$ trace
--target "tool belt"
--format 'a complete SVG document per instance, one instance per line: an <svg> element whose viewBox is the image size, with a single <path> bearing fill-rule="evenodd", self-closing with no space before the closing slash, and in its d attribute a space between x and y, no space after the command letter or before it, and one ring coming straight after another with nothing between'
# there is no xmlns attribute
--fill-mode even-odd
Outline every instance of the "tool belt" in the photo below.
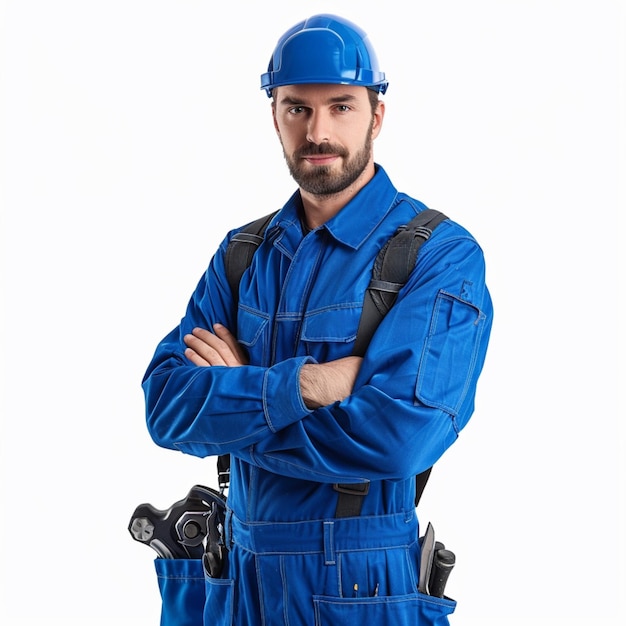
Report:
<svg viewBox="0 0 626 626"><path fill-rule="evenodd" d="M289 553L316 552L323 553L326 564L335 563L335 552L354 549L371 550L409 545L416 539L418 524L416 516L403 513L375 516L361 516L289 522L245 522L236 517L226 504L226 496L222 493L201 485L194 485L185 498L175 503L168 510L159 510L149 504L139 504L131 518L128 529L134 539L151 547L164 559L201 559L206 576L220 578L227 560L228 548L235 544L256 553ZM433 526L429 523L424 536L419 538L420 554L419 592L442 599L448 577L455 563L455 555L435 539Z"/></svg>

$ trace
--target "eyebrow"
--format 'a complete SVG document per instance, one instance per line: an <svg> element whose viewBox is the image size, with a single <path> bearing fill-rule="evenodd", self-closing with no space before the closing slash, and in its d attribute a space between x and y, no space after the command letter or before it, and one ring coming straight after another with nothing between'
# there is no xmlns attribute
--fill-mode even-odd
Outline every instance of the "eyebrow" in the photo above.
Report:
<svg viewBox="0 0 626 626"><path fill-rule="evenodd" d="M351 94L342 94L344 95L335 96L330 98L325 102L328 104L335 104L355 101L356 97ZM286 95L280 99L280 105L289 105L293 106L298 105L306 105L306 101L303 99L299 99Z"/></svg>

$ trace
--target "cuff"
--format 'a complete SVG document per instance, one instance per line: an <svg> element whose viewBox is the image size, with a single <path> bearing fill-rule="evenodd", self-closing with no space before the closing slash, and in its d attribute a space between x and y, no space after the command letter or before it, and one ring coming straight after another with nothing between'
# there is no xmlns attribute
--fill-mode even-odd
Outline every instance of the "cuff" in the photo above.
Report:
<svg viewBox="0 0 626 626"><path fill-rule="evenodd" d="M285 360L267 369L265 375L263 387L263 404L265 417L268 425L272 432L276 432L312 413L306 406L302 398L300 388L300 371L302 366L307 363L316 363L309 357L299 357Z"/></svg>

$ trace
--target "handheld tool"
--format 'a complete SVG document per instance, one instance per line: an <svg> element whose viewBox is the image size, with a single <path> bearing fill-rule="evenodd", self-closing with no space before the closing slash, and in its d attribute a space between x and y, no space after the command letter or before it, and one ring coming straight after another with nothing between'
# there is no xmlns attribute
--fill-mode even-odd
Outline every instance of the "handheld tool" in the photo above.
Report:
<svg viewBox="0 0 626 626"><path fill-rule="evenodd" d="M168 510L160 510L147 503L139 505L131 517L128 528L133 539L154 549L161 558L202 558L205 548L203 543L209 531L208 518L214 510L218 519L225 509L225 497L213 489L199 485L194 485L185 498L175 503Z"/></svg>
<svg viewBox="0 0 626 626"><path fill-rule="evenodd" d="M429 522L424 536L421 542L420 567L418 586L418 591L424 594L428 594L428 585L430 578L434 554L435 540L434 528L430 522Z"/></svg>
<svg viewBox="0 0 626 626"><path fill-rule="evenodd" d="M428 586L429 594L435 597L443 598L446 584L451 571L455 564L455 554L449 550L444 549L440 549L435 552Z"/></svg>
<svg viewBox="0 0 626 626"><path fill-rule="evenodd" d="M207 574L212 578L219 578L226 562L227 550L224 541L225 508L214 506L207 520L207 536L205 550L203 558L204 567Z"/></svg>

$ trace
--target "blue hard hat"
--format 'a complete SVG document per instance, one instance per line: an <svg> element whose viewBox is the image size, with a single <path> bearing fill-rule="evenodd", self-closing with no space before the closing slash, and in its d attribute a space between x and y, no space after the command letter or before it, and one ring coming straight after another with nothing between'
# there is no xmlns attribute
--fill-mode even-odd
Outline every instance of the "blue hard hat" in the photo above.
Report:
<svg viewBox="0 0 626 626"><path fill-rule="evenodd" d="M273 88L284 85L303 84L343 84L364 86L384 94L388 85L384 72L379 71L376 54L365 32L355 24L343 18L328 14L319 14L311 17L297 24L290 29L279 39L268 66L268 71L261 75L261 86L271 98Z"/></svg>

